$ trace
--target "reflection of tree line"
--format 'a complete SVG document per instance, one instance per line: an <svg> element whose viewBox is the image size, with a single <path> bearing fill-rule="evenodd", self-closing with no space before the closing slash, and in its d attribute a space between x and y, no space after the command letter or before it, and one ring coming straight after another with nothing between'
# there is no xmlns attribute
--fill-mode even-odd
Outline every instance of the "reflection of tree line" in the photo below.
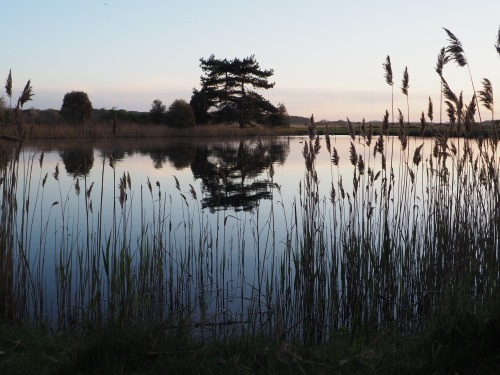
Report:
<svg viewBox="0 0 500 375"><path fill-rule="evenodd" d="M167 161L177 169L183 169L190 166L195 178L201 179L203 194L202 206L213 211L230 207L239 210L250 210L258 205L260 200L270 198L273 185L271 164L284 164L289 151L288 140L272 139L261 141L222 142L214 145L205 144L201 145L185 142L169 143L162 147L149 148L146 152L141 150L141 154L150 156L156 169L160 169ZM82 146L59 152L67 173L76 176L88 175L94 164L94 147L83 148ZM115 163L125 159L127 152L112 148L107 151L101 151L100 156L112 157ZM7 152L1 152L6 158L0 158L0 163L7 165Z"/></svg>

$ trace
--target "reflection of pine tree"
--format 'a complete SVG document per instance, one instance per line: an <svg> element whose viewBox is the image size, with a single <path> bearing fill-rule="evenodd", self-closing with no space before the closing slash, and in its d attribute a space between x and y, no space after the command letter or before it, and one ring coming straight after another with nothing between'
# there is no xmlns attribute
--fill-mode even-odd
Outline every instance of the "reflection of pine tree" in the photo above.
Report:
<svg viewBox="0 0 500 375"><path fill-rule="evenodd" d="M75 176L79 176L88 175L93 165L94 160L93 149L84 151L83 149L73 149L71 150L64 151L60 153L60 154L64 164L66 172Z"/></svg>
<svg viewBox="0 0 500 375"><path fill-rule="evenodd" d="M267 143L259 142L241 142L237 144L229 144L200 147L196 150L193 162L191 166L194 177L202 179L202 188L204 195L202 202L204 208L208 207L212 211L231 207L237 210L250 210L258 206L261 199L270 199L272 182L265 171L274 163L283 163L289 151L288 143L273 141Z"/></svg>

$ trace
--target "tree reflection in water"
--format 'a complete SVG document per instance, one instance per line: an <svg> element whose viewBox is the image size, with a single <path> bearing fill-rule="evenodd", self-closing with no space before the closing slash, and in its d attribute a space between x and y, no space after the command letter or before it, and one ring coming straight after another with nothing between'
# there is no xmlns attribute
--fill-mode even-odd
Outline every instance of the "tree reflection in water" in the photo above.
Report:
<svg viewBox="0 0 500 375"><path fill-rule="evenodd" d="M88 175L93 166L94 160L94 154L92 148L86 150L82 147L77 149L67 150L60 152L61 157L67 173L76 176L81 176Z"/></svg>
<svg viewBox="0 0 500 375"><path fill-rule="evenodd" d="M251 141L241 141L237 143L223 143L209 146L205 145L197 148L191 166L194 177L202 180L202 189L203 193L202 208L209 208L211 212L221 209L232 208L237 211L242 210L248 211L258 206L261 199L270 199L272 194L271 188L276 185L273 181L273 164L283 164L289 152L289 141L274 139Z"/></svg>

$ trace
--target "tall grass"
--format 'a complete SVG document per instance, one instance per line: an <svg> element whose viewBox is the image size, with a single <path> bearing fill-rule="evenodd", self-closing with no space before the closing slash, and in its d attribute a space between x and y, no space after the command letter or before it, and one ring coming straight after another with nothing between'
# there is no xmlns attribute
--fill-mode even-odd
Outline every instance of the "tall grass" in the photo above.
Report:
<svg viewBox="0 0 500 375"><path fill-rule="evenodd" d="M500 282L499 248L500 210L498 138L451 138L451 132L441 132L429 142L419 144L410 139L400 110L398 137L390 136L387 110L378 136L363 122L357 135L349 121L349 138L320 139L313 117L309 127L309 138L303 142L304 174L298 187L299 193L291 202L283 202L280 186L274 183L275 166L271 163L266 169L273 194L268 211L259 206L248 212L217 209L213 214L202 208L203 192L190 185L184 187L174 175L175 191L168 191L161 181L137 181L127 172L117 176L112 152L103 152L100 181L87 181L86 174L76 174L70 189L61 184L59 166L50 172L44 165L44 153L34 154L20 144L2 150L7 161L1 168L2 204L0 231L0 319L4 322L28 321L57 329L91 329L112 324L123 325L164 323L179 341L195 337L202 340L226 338L235 335L245 338L263 336L277 342L294 341L312 345L331 341L347 327L352 347L360 340L370 341L375 332L417 332L426 320L448 307L450 297L478 310L495 294ZM444 94L449 104L450 128L474 119L474 99L464 109L462 97L455 95L443 78ZM317 168L318 158L325 157L330 166L329 196L322 196ZM113 211L110 222L105 222L104 176L112 175ZM216 179L221 188L228 183L229 169L221 164ZM45 201L47 190L58 192L57 201ZM387 146L390 142L393 148L388 161Z"/></svg>

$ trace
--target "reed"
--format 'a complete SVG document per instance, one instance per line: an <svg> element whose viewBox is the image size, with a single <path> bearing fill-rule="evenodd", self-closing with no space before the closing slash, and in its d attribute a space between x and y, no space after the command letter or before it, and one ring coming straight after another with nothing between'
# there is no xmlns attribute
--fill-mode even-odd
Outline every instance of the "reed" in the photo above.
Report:
<svg viewBox="0 0 500 375"><path fill-rule="evenodd" d="M473 81L469 63L466 57L464 50L460 41L452 32L445 28L443 28L447 34L449 43L450 43L446 49L446 52L450 55L451 59L455 60L455 61L459 67L467 66L472 87L474 95L475 96L476 94L475 86ZM479 121L482 125L482 122L480 112L478 108ZM479 103L478 104L476 96L475 98L476 106L479 107Z"/></svg>

